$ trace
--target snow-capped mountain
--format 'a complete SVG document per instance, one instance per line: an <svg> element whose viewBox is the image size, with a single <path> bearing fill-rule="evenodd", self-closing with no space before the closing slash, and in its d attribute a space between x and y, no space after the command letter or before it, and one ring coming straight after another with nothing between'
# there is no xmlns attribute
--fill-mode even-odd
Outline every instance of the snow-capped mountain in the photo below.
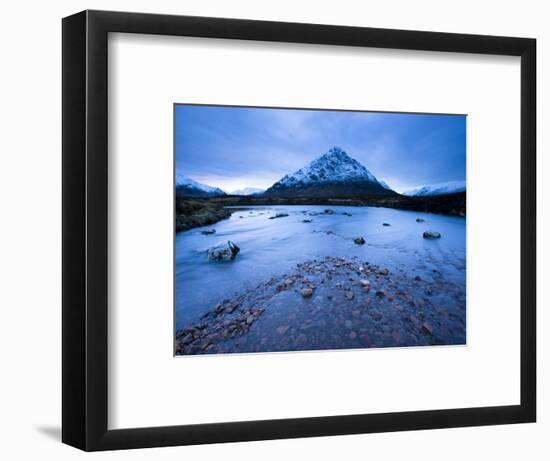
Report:
<svg viewBox="0 0 550 461"><path fill-rule="evenodd" d="M242 189L235 190L229 193L231 195L244 195L242 196L253 195L262 193L266 190L264 189L256 188L252 187L246 187Z"/></svg>
<svg viewBox="0 0 550 461"><path fill-rule="evenodd" d="M393 191L393 190L385 181L378 179L379 184L383 187L388 190Z"/></svg>
<svg viewBox="0 0 550 461"><path fill-rule="evenodd" d="M175 178L176 193L178 196L201 197L227 195L221 189L197 182L180 173L176 173Z"/></svg>
<svg viewBox="0 0 550 461"><path fill-rule="evenodd" d="M362 195L366 194L373 195L391 195L395 193L385 188L376 178L373 174L339 147L333 147L326 153L292 174L285 176L269 188L263 195L274 196L287 196L332 197Z"/></svg>
<svg viewBox="0 0 550 461"><path fill-rule="evenodd" d="M414 196L429 196L444 195L453 193L466 192L466 181L461 180L459 181L453 181L435 184L415 189L409 191L403 192L403 195Z"/></svg>

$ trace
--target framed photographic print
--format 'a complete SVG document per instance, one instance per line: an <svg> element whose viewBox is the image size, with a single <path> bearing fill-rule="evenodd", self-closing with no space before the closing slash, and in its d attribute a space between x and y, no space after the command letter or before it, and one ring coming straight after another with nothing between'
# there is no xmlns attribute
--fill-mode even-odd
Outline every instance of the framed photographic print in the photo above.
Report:
<svg viewBox="0 0 550 461"><path fill-rule="evenodd" d="M532 39L227 19L87 11L63 19L63 442L87 451L483 425L534 422L536 413L535 260L536 42Z"/></svg>

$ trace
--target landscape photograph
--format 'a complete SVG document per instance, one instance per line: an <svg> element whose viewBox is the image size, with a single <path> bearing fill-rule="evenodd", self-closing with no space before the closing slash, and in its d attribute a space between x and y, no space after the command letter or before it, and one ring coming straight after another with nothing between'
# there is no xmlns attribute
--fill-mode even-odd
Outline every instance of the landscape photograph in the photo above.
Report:
<svg viewBox="0 0 550 461"><path fill-rule="evenodd" d="M430 346L466 345L466 115L174 104L174 297L174 351L177 356L208 354L259 353Z"/></svg>

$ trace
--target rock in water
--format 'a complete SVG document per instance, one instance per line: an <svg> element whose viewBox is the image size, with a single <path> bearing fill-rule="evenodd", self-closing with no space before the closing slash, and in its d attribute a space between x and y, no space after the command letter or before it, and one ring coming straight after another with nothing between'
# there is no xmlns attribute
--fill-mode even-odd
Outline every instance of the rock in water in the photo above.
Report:
<svg viewBox="0 0 550 461"><path fill-rule="evenodd" d="M207 229L209 230L205 230L201 231L201 234L206 235L211 235L217 232L216 231L215 229Z"/></svg>
<svg viewBox="0 0 550 461"><path fill-rule="evenodd" d="M241 249L231 241L227 241L227 243L222 243L210 248L208 251L208 259L213 260L219 260L230 261L234 259Z"/></svg>
<svg viewBox="0 0 550 461"><path fill-rule="evenodd" d="M290 216L286 213L276 213L275 215L270 217L269 219L274 219L279 218L286 217Z"/></svg>
<svg viewBox="0 0 550 461"><path fill-rule="evenodd" d="M359 245L361 245L365 244L365 239L362 237L358 237L354 239L354 242Z"/></svg>
<svg viewBox="0 0 550 461"><path fill-rule="evenodd" d="M420 223L425 222L425 219L421 218L416 218L416 222Z"/></svg>
<svg viewBox="0 0 550 461"><path fill-rule="evenodd" d="M382 225L385 227L387 227L391 226L391 224L386 222L385 221Z"/></svg>
<svg viewBox="0 0 550 461"><path fill-rule="evenodd" d="M439 232L433 231L426 231L424 232L423 233L423 238L428 239L438 239L442 236L441 235Z"/></svg>

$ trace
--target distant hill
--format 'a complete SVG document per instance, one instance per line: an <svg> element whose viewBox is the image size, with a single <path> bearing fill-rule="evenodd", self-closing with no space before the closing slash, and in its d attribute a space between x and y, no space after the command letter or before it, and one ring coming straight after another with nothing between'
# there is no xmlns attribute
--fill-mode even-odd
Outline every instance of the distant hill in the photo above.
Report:
<svg viewBox="0 0 550 461"><path fill-rule="evenodd" d="M435 184L412 190L404 192L403 195L412 196L433 196L450 194L464 192L466 191L466 181L462 180L460 181L453 181L442 183Z"/></svg>
<svg viewBox="0 0 550 461"><path fill-rule="evenodd" d="M221 189L200 183L180 173L176 173L175 181L176 195L180 197L213 197L226 195L226 193Z"/></svg>
<svg viewBox="0 0 550 461"><path fill-rule="evenodd" d="M256 188L252 187L246 187L246 188L235 190L228 193L231 195L241 195L245 196L264 193L265 189Z"/></svg>

